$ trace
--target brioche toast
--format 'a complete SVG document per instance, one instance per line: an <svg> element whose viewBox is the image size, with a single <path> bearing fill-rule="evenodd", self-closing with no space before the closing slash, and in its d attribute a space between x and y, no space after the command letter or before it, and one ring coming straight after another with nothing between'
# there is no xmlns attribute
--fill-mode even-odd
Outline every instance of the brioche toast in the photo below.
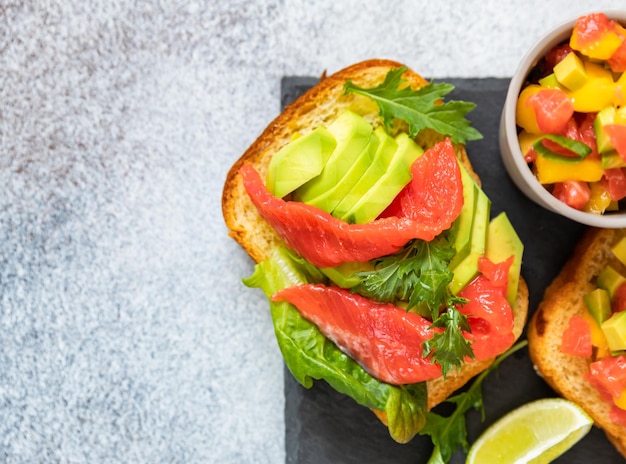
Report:
<svg viewBox="0 0 626 464"><path fill-rule="evenodd" d="M587 310L582 296L595 288L596 277L613 258L611 248L626 232L622 229L606 229L590 228L583 234L572 255L559 274L547 288L543 299L534 313L528 326L529 353L536 370L551 387L562 396L580 405L593 419L598 427L604 430L608 438L622 455L626 456L626 427L617 424L610 419L611 406L584 377L589 371L589 359L566 354L561 351L562 338L572 316L580 316Z"/></svg>
<svg viewBox="0 0 626 464"><path fill-rule="evenodd" d="M358 86L372 87L381 83L389 71L404 65L390 60L368 60L350 66L331 75L323 75L317 84L288 106L262 133L250 147L234 164L227 175L223 192L222 205L224 218L231 237L239 243L255 262L263 261L270 256L274 248L283 243L270 226L263 221L247 195L238 171L244 163L250 163L263 177L267 174L269 162L273 154L289 142L295 133L305 134L317 127L328 123L344 110L349 109L363 116L374 128L383 124L377 105L365 97L344 94L344 83L350 79ZM450 395L491 364L493 359L469 363L463 366L462 370L449 372L446 377L427 381L428 397L428 410L447 399ZM525 282L521 277L514 309L514 333L516 340L520 336L525 325L528 308L528 290ZM427 130L420 133L415 140L422 148L427 149L443 139L440 134ZM464 146L456 144L455 149L458 158L480 186L480 180L473 170ZM426 79L408 68L402 76L412 88L417 88L427 84ZM382 421L386 422L385 413L375 411Z"/></svg>

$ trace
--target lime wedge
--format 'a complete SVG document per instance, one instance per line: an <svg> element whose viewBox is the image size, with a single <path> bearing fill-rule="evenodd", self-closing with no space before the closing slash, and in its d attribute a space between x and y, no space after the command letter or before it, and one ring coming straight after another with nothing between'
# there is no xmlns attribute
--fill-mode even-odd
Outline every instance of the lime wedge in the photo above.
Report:
<svg viewBox="0 0 626 464"><path fill-rule="evenodd" d="M486 429L471 447L467 459L466 464L549 463L569 449L589 432L593 424L592 420L577 404L561 398L551 398L533 401L508 413Z"/></svg>

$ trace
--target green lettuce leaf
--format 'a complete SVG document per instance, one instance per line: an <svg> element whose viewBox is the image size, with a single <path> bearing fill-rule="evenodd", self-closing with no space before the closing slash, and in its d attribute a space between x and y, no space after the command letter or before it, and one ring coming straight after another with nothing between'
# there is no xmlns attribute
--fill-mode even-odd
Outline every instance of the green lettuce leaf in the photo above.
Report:
<svg viewBox="0 0 626 464"><path fill-rule="evenodd" d="M389 432L393 439L403 444L409 441L424 427L427 407L427 392L425 383L406 386L396 386L381 382L370 375L357 363L323 335L315 325L303 318L294 306L286 302L270 302L270 309L278 344L287 366L296 380L306 388L311 388L315 380L324 380L339 392L349 396L362 406L386 412ZM285 287L319 281L318 271L314 267L293 255L290 251L284 248L277 248L270 259L256 265L254 273L242 281L246 286L261 289L269 300L275 292Z"/></svg>

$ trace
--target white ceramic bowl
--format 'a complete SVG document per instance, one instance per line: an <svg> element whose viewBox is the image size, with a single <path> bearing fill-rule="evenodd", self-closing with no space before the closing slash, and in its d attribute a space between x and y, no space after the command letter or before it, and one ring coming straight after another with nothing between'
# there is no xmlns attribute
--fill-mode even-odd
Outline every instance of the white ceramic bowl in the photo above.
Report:
<svg viewBox="0 0 626 464"><path fill-rule="evenodd" d="M602 215L583 212L570 207L556 198L542 186L528 166L521 151L518 140L515 114L517 100L525 80L530 71L546 53L558 44L568 39L571 34L576 18L560 25L540 39L527 53L523 58L511 80L507 93L500 123L499 136L499 142L502 159L508 174L519 189L534 202L554 212L577 222L591 226L605 228L617 228L626 227L626 211L615 212ZM608 17L618 20L622 25L626 25L626 11L604 11Z"/></svg>

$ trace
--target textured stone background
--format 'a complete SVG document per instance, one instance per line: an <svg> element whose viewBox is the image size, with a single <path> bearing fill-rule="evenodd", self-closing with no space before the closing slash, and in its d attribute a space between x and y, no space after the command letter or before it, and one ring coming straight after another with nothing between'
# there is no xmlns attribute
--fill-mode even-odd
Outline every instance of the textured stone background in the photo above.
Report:
<svg viewBox="0 0 626 464"><path fill-rule="evenodd" d="M221 188L227 169L279 111L280 78L285 75L318 75L370 57L399 59L428 77L509 77L527 48L550 27L589 10L589 2L580 0L363 2L326 0L192 1L0 1L0 463L110 463L284 463L283 369L263 297L242 287L239 279L252 273L252 263L226 234L220 211ZM623 1L596 1L594 10L623 7Z"/></svg>

